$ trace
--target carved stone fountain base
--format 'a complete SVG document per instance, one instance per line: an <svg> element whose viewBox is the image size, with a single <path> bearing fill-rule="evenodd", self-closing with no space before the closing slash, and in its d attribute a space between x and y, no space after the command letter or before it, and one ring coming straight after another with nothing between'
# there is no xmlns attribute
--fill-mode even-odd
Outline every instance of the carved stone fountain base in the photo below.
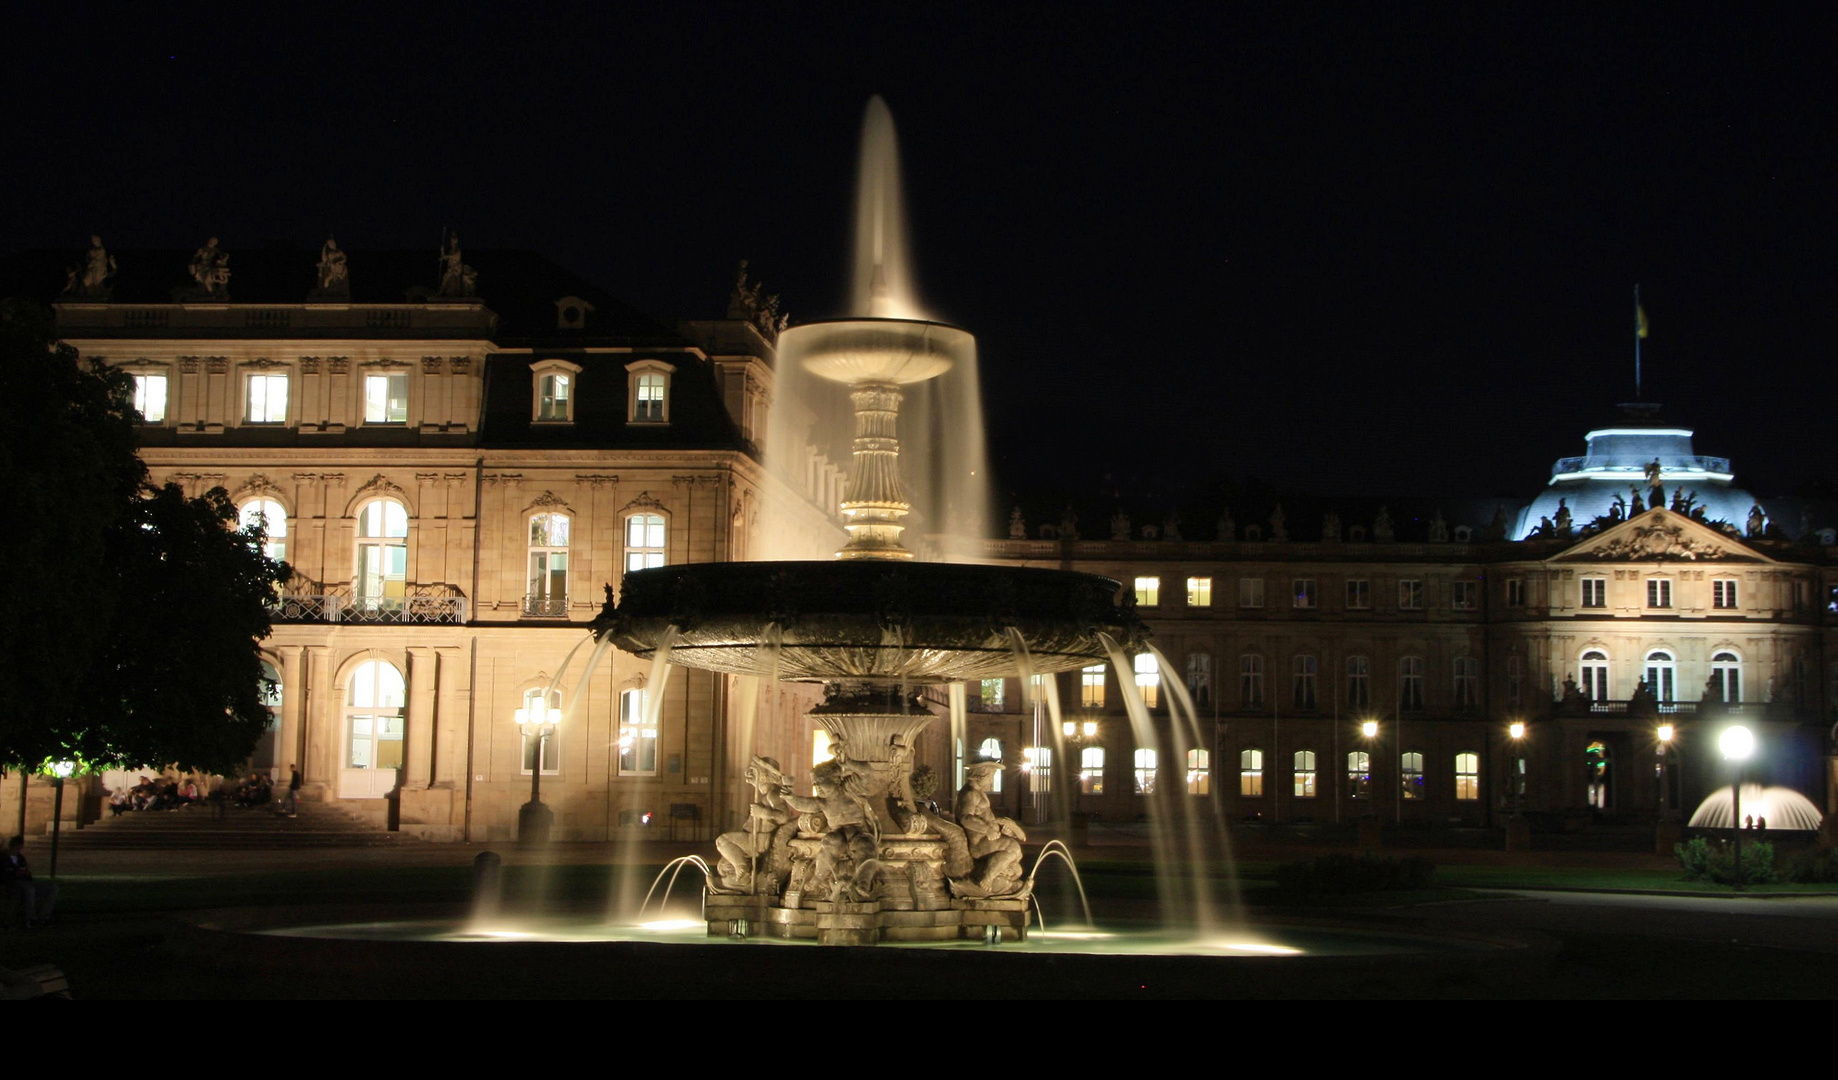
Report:
<svg viewBox="0 0 1838 1080"><path fill-rule="evenodd" d="M1003 942L1024 940L1031 921L1029 898L990 899L950 899L943 908L929 910L899 909L881 900L849 902L809 901L795 908L781 906L775 897L710 893L705 896L704 913L710 937L735 937L740 923L744 923L746 936L764 936L790 940L813 940L823 944L868 945L884 942L931 942L961 940L986 940L987 927L995 927Z"/></svg>

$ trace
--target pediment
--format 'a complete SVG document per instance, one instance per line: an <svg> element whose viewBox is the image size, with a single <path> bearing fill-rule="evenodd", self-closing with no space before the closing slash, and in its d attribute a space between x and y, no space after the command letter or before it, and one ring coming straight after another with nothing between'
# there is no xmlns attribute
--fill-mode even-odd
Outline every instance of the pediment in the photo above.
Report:
<svg viewBox="0 0 1838 1080"><path fill-rule="evenodd" d="M1552 562L1729 562L1772 563L1776 561L1750 547L1741 539L1667 509L1660 508L1647 511L1629 520L1583 540L1553 557Z"/></svg>

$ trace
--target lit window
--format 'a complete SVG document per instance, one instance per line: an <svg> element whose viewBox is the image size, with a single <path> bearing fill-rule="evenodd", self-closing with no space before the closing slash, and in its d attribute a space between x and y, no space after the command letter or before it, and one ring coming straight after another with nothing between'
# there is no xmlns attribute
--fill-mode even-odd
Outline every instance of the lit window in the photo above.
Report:
<svg viewBox="0 0 1838 1080"><path fill-rule="evenodd" d="M144 374L132 375L133 383L133 407L140 415L142 421L151 424L163 423L166 415L168 383L166 375Z"/></svg>
<svg viewBox="0 0 1838 1080"><path fill-rule="evenodd" d="M1292 659L1293 706L1299 711L1312 712L1317 708L1317 659L1311 655L1298 655Z"/></svg>
<svg viewBox="0 0 1838 1080"><path fill-rule="evenodd" d="M1647 580L1647 607L1652 608L1671 608L1671 580L1662 578L1652 578Z"/></svg>
<svg viewBox="0 0 1838 1080"><path fill-rule="evenodd" d="M1588 608L1601 608L1606 606L1606 578L1588 577L1581 579L1581 606Z"/></svg>
<svg viewBox="0 0 1838 1080"><path fill-rule="evenodd" d="M1239 578L1239 608L1264 608L1264 580L1260 578Z"/></svg>
<svg viewBox="0 0 1838 1080"><path fill-rule="evenodd" d="M1293 753L1293 795L1297 798L1315 798L1317 794L1317 782L1316 753L1310 750L1300 750Z"/></svg>
<svg viewBox="0 0 1838 1080"><path fill-rule="evenodd" d="M353 769L397 769L403 761L403 709L405 702L405 683L399 670L386 661L370 660L359 665L353 673L348 689L346 714L348 735L345 767Z"/></svg>
<svg viewBox="0 0 1838 1080"><path fill-rule="evenodd" d="M1135 791L1136 795L1149 795L1154 793L1157 777L1157 753L1154 749L1142 748L1134 751L1134 771Z"/></svg>
<svg viewBox="0 0 1838 1080"><path fill-rule="evenodd" d="M1045 747L1029 747L1024 749L1023 754L1031 790L1037 794L1050 794L1053 788L1052 775L1052 749Z"/></svg>
<svg viewBox="0 0 1838 1080"><path fill-rule="evenodd" d="M1212 603L1212 577L1188 577L1187 582L1187 604L1191 607L1210 607Z"/></svg>
<svg viewBox="0 0 1838 1080"><path fill-rule="evenodd" d="M359 510L356 578L354 590L358 608L363 611L401 610L405 603L408 520L406 511L401 504L390 500L377 500L366 504Z"/></svg>
<svg viewBox="0 0 1838 1080"><path fill-rule="evenodd" d="M1522 607L1526 605L1526 581L1522 578L1511 578L1506 581L1506 602L1509 607Z"/></svg>
<svg viewBox="0 0 1838 1080"><path fill-rule="evenodd" d="M525 601L524 614L534 616L563 616L567 615L570 520L565 513L541 513L530 518L528 565L529 588Z"/></svg>
<svg viewBox="0 0 1838 1080"><path fill-rule="evenodd" d="M1400 659L1399 670L1399 708L1405 710L1421 710L1424 706L1423 692L1424 672L1424 660L1419 657L1405 657Z"/></svg>
<svg viewBox="0 0 1838 1080"><path fill-rule="evenodd" d="M1263 697L1264 663L1262 655L1256 654L1245 654L1240 657L1240 698L1242 707L1253 708L1261 705Z"/></svg>
<svg viewBox="0 0 1838 1080"><path fill-rule="evenodd" d="M1003 709L1005 702L1005 687L1006 681L1002 679L986 679L980 681L980 695L983 706L987 709L994 711L999 711Z"/></svg>
<svg viewBox="0 0 1838 1080"><path fill-rule="evenodd" d="M1099 664L1083 667L1080 672L1081 706L1085 708L1102 708L1105 702L1105 665Z"/></svg>
<svg viewBox="0 0 1838 1080"><path fill-rule="evenodd" d="M1584 653L1581 658L1581 689L1585 698L1591 701L1606 701L1609 697L1609 673L1608 658L1605 653L1599 650L1591 650Z"/></svg>
<svg viewBox="0 0 1838 1080"><path fill-rule="evenodd" d="M1454 682L1454 704L1457 711L1470 711L1477 707L1479 700L1478 662L1473 657L1456 657L1452 663Z"/></svg>
<svg viewBox="0 0 1838 1080"><path fill-rule="evenodd" d="M287 519L285 511L276 500L262 498L249 501L239 509L239 529L259 528L264 536L261 546L262 553L275 561L282 561L286 558Z"/></svg>
<svg viewBox="0 0 1838 1080"><path fill-rule="evenodd" d="M1242 750L1240 756L1240 796L1250 798L1261 798L1264 792L1263 781L1263 751L1254 748Z"/></svg>
<svg viewBox="0 0 1838 1080"><path fill-rule="evenodd" d="M648 690L636 688L623 691L620 696L620 722L618 746L618 775L656 776L657 768L658 729L646 720Z"/></svg>
<svg viewBox="0 0 1838 1080"><path fill-rule="evenodd" d="M1713 607L1719 609L1734 609L1738 607L1737 581L1733 579L1716 579L1712 581L1713 589Z"/></svg>
<svg viewBox="0 0 1838 1080"><path fill-rule="evenodd" d="M628 572L638 570L663 566L665 562L665 519L659 514L642 513L632 515L627 519L625 568Z"/></svg>
<svg viewBox="0 0 1838 1080"><path fill-rule="evenodd" d="M1370 589L1370 583L1368 579L1348 579L1345 584L1346 606L1348 610L1369 610L1371 606Z"/></svg>
<svg viewBox="0 0 1838 1080"><path fill-rule="evenodd" d="M1720 651L1712 656L1711 667L1710 688L1720 701L1733 704L1741 702L1741 684L1740 659L1735 653L1728 651Z"/></svg>
<svg viewBox="0 0 1838 1080"><path fill-rule="evenodd" d="M1662 703L1672 703L1675 699L1675 689L1676 666L1673 655L1663 651L1655 651L1648 654L1646 661L1646 682L1648 691Z"/></svg>
<svg viewBox="0 0 1838 1080"><path fill-rule="evenodd" d="M525 730L522 735L520 770L523 775L529 775L535 763L535 756L540 745L542 756L542 771L544 775L559 775L560 739L558 733L553 733L546 739L533 737ZM540 702L543 692L541 688L534 688L524 692L522 702L523 708L529 708ZM552 709L560 709L562 704L561 692L557 690L550 693L549 704Z"/></svg>
<svg viewBox="0 0 1838 1080"><path fill-rule="evenodd" d="M628 421L635 424L668 424L670 417L670 378L675 369L672 365L659 360L641 360L628 365L630 405Z"/></svg>
<svg viewBox="0 0 1838 1080"><path fill-rule="evenodd" d="M1080 753L1080 781L1081 791L1086 794L1098 795L1103 793L1105 750L1101 747L1085 747Z"/></svg>
<svg viewBox="0 0 1838 1080"><path fill-rule="evenodd" d="M1369 798L1371 790L1370 757L1368 751L1352 751L1347 754L1347 768L1348 796L1353 799L1362 799Z"/></svg>
<svg viewBox="0 0 1838 1080"><path fill-rule="evenodd" d="M275 374L257 374L248 376L245 421L252 424L285 424L288 414L288 376Z"/></svg>
<svg viewBox="0 0 1838 1080"><path fill-rule="evenodd" d="M1398 583L1399 606L1400 610L1421 610L1423 606L1423 598L1424 594L1423 581L1419 579L1401 579Z"/></svg>
<svg viewBox="0 0 1838 1080"><path fill-rule="evenodd" d="M1401 755L1401 767L1402 797L1407 800L1421 800L1424 794L1423 755L1419 752L1406 752Z"/></svg>
<svg viewBox="0 0 1838 1080"><path fill-rule="evenodd" d="M543 375L539 382L537 420L549 422L564 422L571 419L572 392L572 377L566 374L553 373Z"/></svg>
<svg viewBox="0 0 1838 1080"><path fill-rule="evenodd" d="M1133 661L1135 682L1147 707L1151 709L1158 707L1161 674L1156 659L1152 654L1145 652L1136 656Z"/></svg>
<svg viewBox="0 0 1838 1080"><path fill-rule="evenodd" d="M1159 577L1135 577L1135 592L1137 605L1143 607L1153 607L1159 605Z"/></svg>
<svg viewBox="0 0 1838 1080"><path fill-rule="evenodd" d="M371 374L364 377L365 422L371 424L395 424L406 423L408 407L408 378L406 374Z"/></svg>
<svg viewBox="0 0 1838 1080"><path fill-rule="evenodd" d="M1210 751L1203 749L1190 749L1187 754L1187 793L1191 795L1210 795Z"/></svg>
<svg viewBox="0 0 1838 1080"><path fill-rule="evenodd" d="M991 737L983 740L979 747L978 752L980 760L999 762L1003 761L1002 745L999 739ZM1002 793L1003 770L998 769L992 773L992 793Z"/></svg>
<svg viewBox="0 0 1838 1080"><path fill-rule="evenodd" d="M1186 661L1188 690L1196 705L1202 707L1210 706L1211 682L1211 670L1210 655L1202 652L1190 653Z"/></svg>
<svg viewBox="0 0 1838 1080"><path fill-rule="evenodd" d="M1467 580L1459 580L1453 583L1452 605L1455 610L1474 610L1477 606L1479 584L1475 581Z"/></svg>
<svg viewBox="0 0 1838 1080"><path fill-rule="evenodd" d="M1293 579L1293 607L1299 609L1312 609L1316 607L1316 584L1314 579Z"/></svg>
<svg viewBox="0 0 1838 1080"><path fill-rule="evenodd" d="M1347 690L1347 702L1350 708L1361 709L1369 707L1371 698L1370 693L1370 663L1368 657L1355 655L1347 657L1346 664Z"/></svg>
<svg viewBox="0 0 1838 1080"><path fill-rule="evenodd" d="M1473 801L1479 799L1479 759L1477 753L1463 752L1455 755L1456 791L1456 800L1461 801Z"/></svg>

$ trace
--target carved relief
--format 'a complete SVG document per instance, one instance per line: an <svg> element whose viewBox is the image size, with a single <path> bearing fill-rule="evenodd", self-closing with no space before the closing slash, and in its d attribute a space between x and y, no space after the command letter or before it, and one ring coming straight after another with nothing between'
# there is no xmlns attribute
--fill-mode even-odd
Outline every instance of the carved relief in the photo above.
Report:
<svg viewBox="0 0 1838 1080"><path fill-rule="evenodd" d="M381 474L377 474L356 491L359 496L374 494L403 496L407 493L399 486Z"/></svg>
<svg viewBox="0 0 1838 1080"><path fill-rule="evenodd" d="M418 483L424 485L432 485L438 483L441 477L439 473L416 473L415 478Z"/></svg>
<svg viewBox="0 0 1838 1080"><path fill-rule="evenodd" d="M623 514L634 510L652 508L662 510L666 506L647 491L641 491L636 497L622 508L619 513Z"/></svg>
<svg viewBox="0 0 1838 1080"><path fill-rule="evenodd" d="M260 496L278 496L282 494L281 489L263 474L253 474L232 496L232 500L239 503L245 499Z"/></svg>
<svg viewBox="0 0 1838 1080"><path fill-rule="evenodd" d="M244 362L243 366L257 369L266 370L286 366L281 362L268 358L255 358Z"/></svg>
<svg viewBox="0 0 1838 1080"><path fill-rule="evenodd" d="M332 374L348 374L350 363L349 357L330 357L328 360L328 371Z"/></svg>
<svg viewBox="0 0 1838 1080"><path fill-rule="evenodd" d="M596 488L618 483L618 476L610 474L577 474L575 478L577 482Z"/></svg>
<svg viewBox="0 0 1838 1080"><path fill-rule="evenodd" d="M299 368L302 374L319 374L321 367L321 360L317 357L302 357L299 361Z"/></svg>
<svg viewBox="0 0 1838 1080"><path fill-rule="evenodd" d="M223 374L227 371L228 363L227 358L223 357L210 357L205 359L205 369L208 374Z"/></svg>
<svg viewBox="0 0 1838 1080"><path fill-rule="evenodd" d="M182 374L195 374L199 372L200 368L200 358L196 356L183 356L179 358L179 368Z"/></svg>
<svg viewBox="0 0 1838 1080"><path fill-rule="evenodd" d="M526 514L556 510L572 514L572 509L559 497L553 491L545 489L522 511Z"/></svg>
<svg viewBox="0 0 1838 1080"><path fill-rule="evenodd" d="M443 369L443 360L439 357L422 357L421 362L422 371L426 375L439 375Z"/></svg>
<svg viewBox="0 0 1838 1080"><path fill-rule="evenodd" d="M1687 535L1683 526L1661 521L1654 524L1635 526L1632 531L1592 550L1589 554L1600 559L1676 559L1689 560L1718 558L1725 554L1724 547Z"/></svg>
<svg viewBox="0 0 1838 1080"><path fill-rule="evenodd" d="M470 357L451 357L449 361L451 372L455 374L465 374L469 371L472 362Z"/></svg>

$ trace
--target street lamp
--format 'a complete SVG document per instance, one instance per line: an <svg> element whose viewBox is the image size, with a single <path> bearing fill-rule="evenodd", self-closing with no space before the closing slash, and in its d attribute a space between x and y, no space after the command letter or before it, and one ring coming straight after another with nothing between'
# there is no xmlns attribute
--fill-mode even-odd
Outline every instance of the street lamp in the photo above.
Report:
<svg viewBox="0 0 1838 1080"><path fill-rule="evenodd" d="M75 772L75 762L66 760L54 763L51 768L54 779L54 807L51 850L49 862L49 877L56 879L61 821L61 810L64 792L65 780Z"/></svg>
<svg viewBox="0 0 1838 1080"><path fill-rule="evenodd" d="M547 843L554 818L553 811L540 801L540 782L547 741L556 731L562 716L561 710L547 704L547 693L540 693L537 697L527 700L525 706L516 710L514 716L526 739L534 739L536 746L532 764L532 784L530 801L519 810L518 846L527 848Z"/></svg>
<svg viewBox="0 0 1838 1080"><path fill-rule="evenodd" d="M1081 750L1086 744L1097 741L1100 726L1096 720L1087 719L1081 722L1063 721L1061 727L1064 745L1068 748L1067 777L1075 786L1071 790L1071 809L1076 821L1077 815L1081 813L1084 764Z"/></svg>
<svg viewBox="0 0 1838 1080"><path fill-rule="evenodd" d="M1526 724L1517 721L1510 724L1508 731L1513 743L1513 757L1509 765L1509 775L1514 798L1513 812L1515 817L1520 817L1522 810L1524 779L1520 764L1523 760L1523 740L1526 734Z"/></svg>
<svg viewBox="0 0 1838 1080"><path fill-rule="evenodd" d="M1752 755L1756 746L1754 734L1746 727L1741 725L1734 725L1724 730L1719 738L1719 748L1724 758L1733 764L1734 774L1732 785L1732 831L1734 835L1734 869L1735 887L1739 890L1744 886L1741 863L1741 844L1742 822L1740 808L1740 785L1742 777L1742 763Z"/></svg>
<svg viewBox="0 0 1838 1080"><path fill-rule="evenodd" d="M1676 733L1674 726L1668 723L1659 725L1656 732L1658 741L1657 751L1659 759L1657 772L1659 781L1659 820L1662 824L1670 818L1670 792L1668 780L1668 755Z"/></svg>

